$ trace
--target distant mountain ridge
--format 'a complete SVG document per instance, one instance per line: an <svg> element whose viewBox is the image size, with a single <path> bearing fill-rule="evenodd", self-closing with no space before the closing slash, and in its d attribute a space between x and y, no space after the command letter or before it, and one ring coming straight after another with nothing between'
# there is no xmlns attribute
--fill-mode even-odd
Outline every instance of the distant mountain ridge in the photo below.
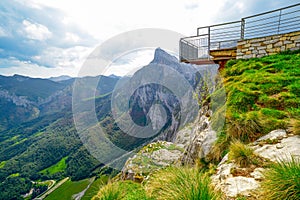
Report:
<svg viewBox="0 0 300 200"><path fill-rule="evenodd" d="M122 78L114 75L77 78L63 77L49 79L33 78L16 75L10 77L0 76L0 188L8 188L8 181L15 181L17 185L23 185L19 182L26 180L25 186L38 179L44 180L57 179L68 176L73 180L79 180L99 173L104 165L89 153L78 136L74 122L72 110L72 95L74 83L82 85L84 90L93 91L94 95L78 100L80 101L95 102L95 113L105 133L112 143L121 148L130 151L153 139L154 138L137 138L123 132L115 122L111 108L111 98L116 85ZM143 127L151 120L159 123L160 117L149 114L150 105L159 103L167 109L168 121L159 134L166 140L171 140L174 132L178 129L179 101L174 94L165 87L151 84L140 87L132 94L129 113L135 122ZM152 64L165 65L175 70L188 81L193 88L199 83L201 76L192 65L178 64L178 60L161 49L157 49ZM43 170L58 163L64 158L66 164L64 170L54 173L42 173ZM0 192L0 197L6 197L11 200L13 193L15 198L20 192L18 187L12 187L9 193ZM100 80L96 89L91 87L93 82ZM86 108L82 108L82 118L90 113L84 113ZM124 84L131 77L123 77ZM9 177L13 174L19 174L19 176ZM106 151L103 145L101 150ZM150 74L155 77L158 74ZM87 132L93 130L88 128Z"/></svg>

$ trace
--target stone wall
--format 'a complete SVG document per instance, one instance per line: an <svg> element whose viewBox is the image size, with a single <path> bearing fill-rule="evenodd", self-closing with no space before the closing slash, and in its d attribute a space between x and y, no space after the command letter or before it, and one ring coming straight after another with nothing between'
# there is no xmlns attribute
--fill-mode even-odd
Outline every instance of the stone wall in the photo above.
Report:
<svg viewBox="0 0 300 200"><path fill-rule="evenodd" d="M276 54L282 51L289 50L296 50L300 49L300 31L296 31L298 32L295 32L284 34L270 36L252 39L238 41L237 48L237 59L246 59L255 57L259 57Z"/></svg>

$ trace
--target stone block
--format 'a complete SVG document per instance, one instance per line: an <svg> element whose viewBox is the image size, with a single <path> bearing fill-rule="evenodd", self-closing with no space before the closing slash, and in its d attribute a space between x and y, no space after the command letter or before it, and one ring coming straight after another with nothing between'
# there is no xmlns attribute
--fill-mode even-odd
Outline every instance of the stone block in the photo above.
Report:
<svg viewBox="0 0 300 200"><path fill-rule="evenodd" d="M272 40L272 38L273 37L269 36L265 38L267 40L265 41Z"/></svg>
<svg viewBox="0 0 300 200"><path fill-rule="evenodd" d="M244 53L248 51L248 49L246 48L244 49L243 49L240 51Z"/></svg>
<svg viewBox="0 0 300 200"><path fill-rule="evenodd" d="M284 41L288 39L286 38L288 37L284 36L280 38L280 41Z"/></svg>
<svg viewBox="0 0 300 200"><path fill-rule="evenodd" d="M253 55L251 54L247 55L245 55L244 54L243 59L248 59L253 58Z"/></svg>
<svg viewBox="0 0 300 200"><path fill-rule="evenodd" d="M249 50L254 50L256 48L253 47L249 47Z"/></svg>
<svg viewBox="0 0 300 200"><path fill-rule="evenodd" d="M300 48L300 47L296 47L289 49L292 51L299 50Z"/></svg>
<svg viewBox="0 0 300 200"><path fill-rule="evenodd" d="M274 47L272 46L274 45L270 44L268 46L267 44L267 49L272 49Z"/></svg>
<svg viewBox="0 0 300 200"><path fill-rule="evenodd" d="M254 47L261 46L261 44L259 43L252 43L251 46Z"/></svg>
<svg viewBox="0 0 300 200"><path fill-rule="evenodd" d="M284 44L282 43L284 42L280 41L276 43L275 42L274 47L280 47Z"/></svg>
<svg viewBox="0 0 300 200"><path fill-rule="evenodd" d="M237 56L236 59L243 59L243 56Z"/></svg>
<svg viewBox="0 0 300 200"><path fill-rule="evenodd" d="M279 47L275 48L273 48L273 52L277 52L277 53L281 51L281 48Z"/></svg>
<svg viewBox="0 0 300 200"><path fill-rule="evenodd" d="M254 50L253 49L252 54L258 54L258 50Z"/></svg>
<svg viewBox="0 0 300 200"><path fill-rule="evenodd" d="M282 35L275 35L274 34L273 39L278 39L282 37Z"/></svg>
<svg viewBox="0 0 300 200"><path fill-rule="evenodd" d="M295 36L291 37L291 40L300 40L300 35Z"/></svg>
<svg viewBox="0 0 300 200"><path fill-rule="evenodd" d="M268 54L259 54L258 53L257 58L260 58Z"/></svg>
<svg viewBox="0 0 300 200"><path fill-rule="evenodd" d="M248 55L252 53L251 51L248 51L244 54Z"/></svg>
<svg viewBox="0 0 300 200"><path fill-rule="evenodd" d="M283 45L280 49L280 51L285 51L286 49L285 45L284 47Z"/></svg>
<svg viewBox="0 0 300 200"><path fill-rule="evenodd" d="M248 43L244 45L243 44L243 48L247 48L250 47L250 43Z"/></svg>
<svg viewBox="0 0 300 200"><path fill-rule="evenodd" d="M266 50L259 50L258 53L261 54L266 54L267 53Z"/></svg>
<svg viewBox="0 0 300 200"><path fill-rule="evenodd" d="M266 49L268 48L265 46L261 46L256 48L259 50Z"/></svg>
<svg viewBox="0 0 300 200"><path fill-rule="evenodd" d="M249 43L258 43L266 40L265 36L264 38L253 39L249 41L251 42Z"/></svg>
<svg viewBox="0 0 300 200"><path fill-rule="evenodd" d="M273 44L279 41L279 39L271 39L273 40L268 40L262 43L269 45L267 44Z"/></svg>
<svg viewBox="0 0 300 200"><path fill-rule="evenodd" d="M274 53L270 53L267 55L274 55L278 53L276 53L272 52Z"/></svg>
<svg viewBox="0 0 300 200"><path fill-rule="evenodd" d="M296 47L296 44L294 43L290 44L288 44L286 45L286 49L290 49Z"/></svg>
<svg viewBox="0 0 300 200"><path fill-rule="evenodd" d="M238 55L236 56L243 56L245 54L240 52L236 54Z"/></svg>
<svg viewBox="0 0 300 200"><path fill-rule="evenodd" d="M240 46L244 45L248 42L245 40L241 41L238 41L237 45Z"/></svg>
<svg viewBox="0 0 300 200"><path fill-rule="evenodd" d="M282 42L284 43L282 44L290 44L294 42L287 40L286 40Z"/></svg>

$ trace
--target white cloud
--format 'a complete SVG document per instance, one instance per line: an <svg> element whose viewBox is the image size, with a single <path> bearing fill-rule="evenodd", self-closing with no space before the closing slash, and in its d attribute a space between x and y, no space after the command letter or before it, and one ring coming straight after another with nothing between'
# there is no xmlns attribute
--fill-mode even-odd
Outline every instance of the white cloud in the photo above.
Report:
<svg viewBox="0 0 300 200"><path fill-rule="evenodd" d="M31 23L31 22L27 20L23 20L24 30L26 34L26 36L30 39L43 41L44 40L51 38L52 34L48 29L47 27L41 24L35 23Z"/></svg>
<svg viewBox="0 0 300 200"><path fill-rule="evenodd" d="M1 27L0 28L0 37L4 37L8 35L5 30Z"/></svg>
<svg viewBox="0 0 300 200"><path fill-rule="evenodd" d="M70 42L75 42L75 43L79 41L80 40L79 36L73 33L67 32L65 35L65 39Z"/></svg>
<svg viewBox="0 0 300 200"><path fill-rule="evenodd" d="M119 76L130 75L131 75L136 71L142 67L145 66L150 63L153 59L154 53L154 49L148 49L146 50L141 50L136 52L132 52L122 56L121 58L117 59L109 66L108 65L103 74L104 75L109 75L114 74ZM129 62L125 63L125 65L123 61L120 61L120 59L125 60L129 60Z"/></svg>
<svg viewBox="0 0 300 200"><path fill-rule="evenodd" d="M16 74L33 77L37 77L46 78L64 75L76 76L78 72L79 68L70 68L62 67L50 68L42 66L32 63L28 61L20 61L14 58L11 58L7 59L2 59L0 60L0 64L5 63L9 63L10 66L5 68L0 68L0 75L11 76L15 74Z"/></svg>

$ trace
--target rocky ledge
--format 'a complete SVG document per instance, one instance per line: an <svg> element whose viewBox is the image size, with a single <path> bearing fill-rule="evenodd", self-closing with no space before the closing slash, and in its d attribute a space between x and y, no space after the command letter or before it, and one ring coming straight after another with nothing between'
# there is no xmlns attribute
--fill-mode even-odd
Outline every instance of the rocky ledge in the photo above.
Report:
<svg viewBox="0 0 300 200"><path fill-rule="evenodd" d="M260 183L263 179L263 173L266 169L260 166L258 167L253 165L247 168L242 168L232 161L228 160L228 153L219 164L217 168L216 174L212 176L212 181L215 186L219 189L230 199L234 199L239 196L253 197L251 198L255 199L259 195L259 191ZM289 161L292 157L296 158L300 158L300 136L296 135L287 134L285 130L275 130L262 137L255 142L249 145L250 147L254 149L254 152L257 156L266 161L274 162L283 161Z"/></svg>

